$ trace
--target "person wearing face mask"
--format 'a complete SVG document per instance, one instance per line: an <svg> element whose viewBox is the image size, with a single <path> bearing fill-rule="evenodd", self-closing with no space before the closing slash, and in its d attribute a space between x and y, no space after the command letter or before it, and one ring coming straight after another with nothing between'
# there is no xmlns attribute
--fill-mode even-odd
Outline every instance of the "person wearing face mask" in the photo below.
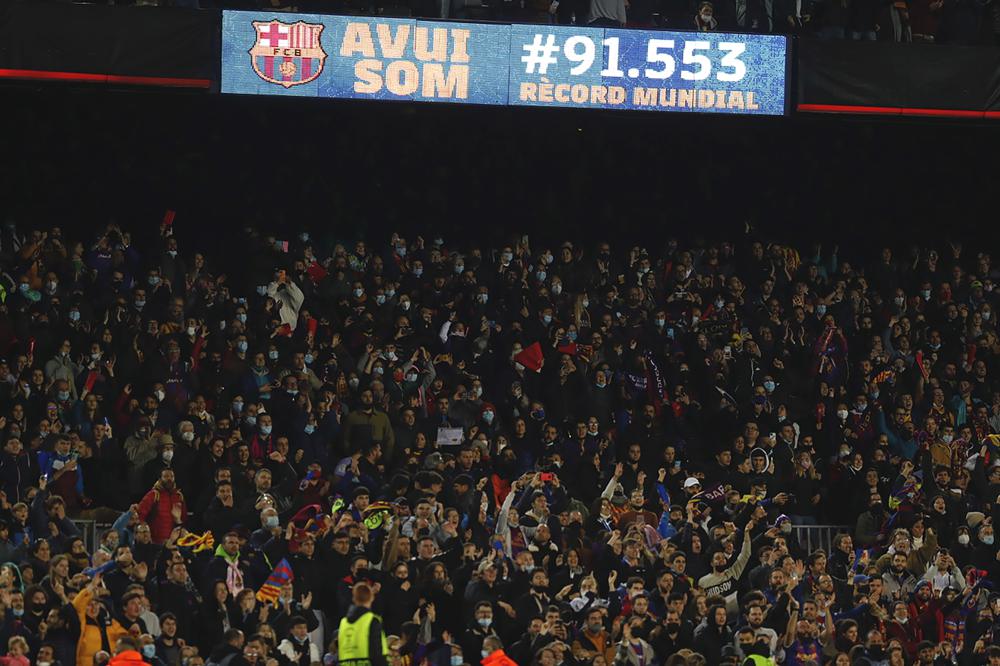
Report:
<svg viewBox="0 0 1000 666"><path fill-rule="evenodd" d="M908 659L913 660L917 658L918 646L922 639L922 635L919 624L910 617L908 606L905 601L895 601L890 605L889 612L890 617L886 625L886 638L890 641L894 639L900 642Z"/></svg>
<svg viewBox="0 0 1000 666"><path fill-rule="evenodd" d="M693 632L690 622L684 620L676 610L671 608L664 615L662 624L654 629L650 638L650 642L656 654L661 655L671 655L682 649L689 649L693 647Z"/></svg>
<svg viewBox="0 0 1000 666"><path fill-rule="evenodd" d="M178 485L183 486L187 483L187 467L177 461L177 446L169 434L164 434L159 437L155 457L144 465L142 471L143 487L149 487L160 478L160 473L165 469L174 469Z"/></svg>
<svg viewBox="0 0 1000 666"><path fill-rule="evenodd" d="M990 572L991 580L998 580L1000 575L1000 562L997 558L997 550L993 525L983 521L978 524L976 532L977 537L972 559L977 568Z"/></svg>
<svg viewBox="0 0 1000 666"><path fill-rule="evenodd" d="M354 621L348 623L349 628L353 624L361 624L356 629L356 633L365 635L356 637L353 632L349 631L339 635L340 640L348 644L347 649L348 658L345 663L344 648L340 648L341 662L345 666L350 666L352 661L368 658L373 666L379 662L371 657L380 652L384 656L389 654L385 636L381 629L381 620L368 609L366 613L362 612ZM320 662L321 654L318 647L309 638L307 620L301 616L295 616L289 619L289 636L278 645L278 652L293 666L312 666ZM363 640L369 644L365 645L358 644ZM367 647L367 655L363 654Z"/></svg>
<svg viewBox="0 0 1000 666"><path fill-rule="evenodd" d="M492 637L497 637L497 628L495 624L495 615L491 601L480 601L474 604L473 616L466 631L462 633L459 643L462 648L463 654L479 654L486 640ZM485 570L483 566L479 569Z"/></svg>
<svg viewBox="0 0 1000 666"><path fill-rule="evenodd" d="M157 646L152 635L147 633L140 636L139 641L141 645L140 652L143 661L150 666L166 666L165 662L157 655Z"/></svg>

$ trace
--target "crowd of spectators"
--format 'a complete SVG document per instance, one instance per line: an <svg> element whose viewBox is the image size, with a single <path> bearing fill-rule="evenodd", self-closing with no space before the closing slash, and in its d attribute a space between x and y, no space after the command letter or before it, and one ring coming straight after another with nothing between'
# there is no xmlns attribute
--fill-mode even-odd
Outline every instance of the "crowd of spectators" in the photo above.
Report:
<svg viewBox="0 0 1000 666"><path fill-rule="evenodd" d="M111 224L94 237L73 238L68 228L29 229L9 221L0 231L0 430L0 644L6 664L98 666L125 635L152 666L334 664L338 622L351 611L352 586L368 583L389 640L388 664L502 664L656 666L735 664L1000 664L1000 556L993 534L1000 504L1000 396L995 285L1000 277L986 248L886 248L872 265L852 264L837 247L798 249L758 240L626 248L609 243L533 245L525 235L494 246L394 234L386 241L317 242L306 232L267 236L248 228L206 253L192 251L167 215L155 242L133 244L132 233ZM806 549L796 531L818 523L841 526L828 549ZM294 574L271 599L257 597L282 560ZM247 277L236 282L219 269L225 252L238 252ZM74 518L110 525L89 545Z"/></svg>

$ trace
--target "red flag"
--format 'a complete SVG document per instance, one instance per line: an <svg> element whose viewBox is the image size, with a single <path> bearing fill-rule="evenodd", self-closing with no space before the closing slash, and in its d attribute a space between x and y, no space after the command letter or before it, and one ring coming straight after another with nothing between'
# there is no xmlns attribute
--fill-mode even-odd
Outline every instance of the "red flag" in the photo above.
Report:
<svg viewBox="0 0 1000 666"><path fill-rule="evenodd" d="M558 352L571 355L575 355L577 351L577 345L573 342L569 342L558 347L557 350Z"/></svg>
<svg viewBox="0 0 1000 666"><path fill-rule="evenodd" d="M524 349L514 357L514 360L522 365L527 369L534 372L540 372L544 362L542 350L540 344L536 342Z"/></svg>

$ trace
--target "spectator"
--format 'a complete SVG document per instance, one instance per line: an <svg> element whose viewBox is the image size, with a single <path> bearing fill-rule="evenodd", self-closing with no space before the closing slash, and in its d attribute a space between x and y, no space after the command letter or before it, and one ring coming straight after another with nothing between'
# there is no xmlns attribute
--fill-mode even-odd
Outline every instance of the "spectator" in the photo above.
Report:
<svg viewBox="0 0 1000 666"><path fill-rule="evenodd" d="M525 241L489 250L393 238L384 251L363 242L350 247L246 235L247 275L222 279L211 253L194 255L167 228L150 248L112 226L80 251L89 273L54 267L41 275L78 297L52 306L66 324L46 337L29 314L31 298L12 294L4 306L18 329L35 334L38 361L16 340L3 360L11 378L1 393L0 517L2 638L24 637L29 661L89 664L140 659L154 666L325 662L337 623L352 616L353 593L368 588L370 612L385 619L387 660L543 663L549 665L728 663L746 657L800 664L865 657L878 663L892 658L897 644L909 659L980 660L1000 607L987 599L998 568L994 529L1000 480L994 425L1000 405L990 361L995 296L975 283L996 277L986 253L907 263L883 251L872 265L852 266L841 256L809 262L792 247L756 243L613 253L611 243L533 250ZM106 514L115 519L89 553L71 517ZM816 549L814 524L838 526L832 543ZM91 350L71 373L63 351ZM32 289L32 271L16 263L12 275ZM135 652L115 647L131 631Z"/></svg>

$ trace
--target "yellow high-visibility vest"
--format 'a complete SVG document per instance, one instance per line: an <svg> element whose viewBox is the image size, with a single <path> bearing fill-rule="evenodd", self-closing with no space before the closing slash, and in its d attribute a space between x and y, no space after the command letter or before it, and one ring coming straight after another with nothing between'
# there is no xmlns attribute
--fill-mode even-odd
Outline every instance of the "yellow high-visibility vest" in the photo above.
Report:
<svg viewBox="0 0 1000 666"><path fill-rule="evenodd" d="M345 617L341 619L338 634L338 655L340 664L357 664L370 663L369 647L371 624L374 619L382 620L369 610L352 623ZM380 639L383 655L387 656L389 652L385 633L380 631Z"/></svg>

